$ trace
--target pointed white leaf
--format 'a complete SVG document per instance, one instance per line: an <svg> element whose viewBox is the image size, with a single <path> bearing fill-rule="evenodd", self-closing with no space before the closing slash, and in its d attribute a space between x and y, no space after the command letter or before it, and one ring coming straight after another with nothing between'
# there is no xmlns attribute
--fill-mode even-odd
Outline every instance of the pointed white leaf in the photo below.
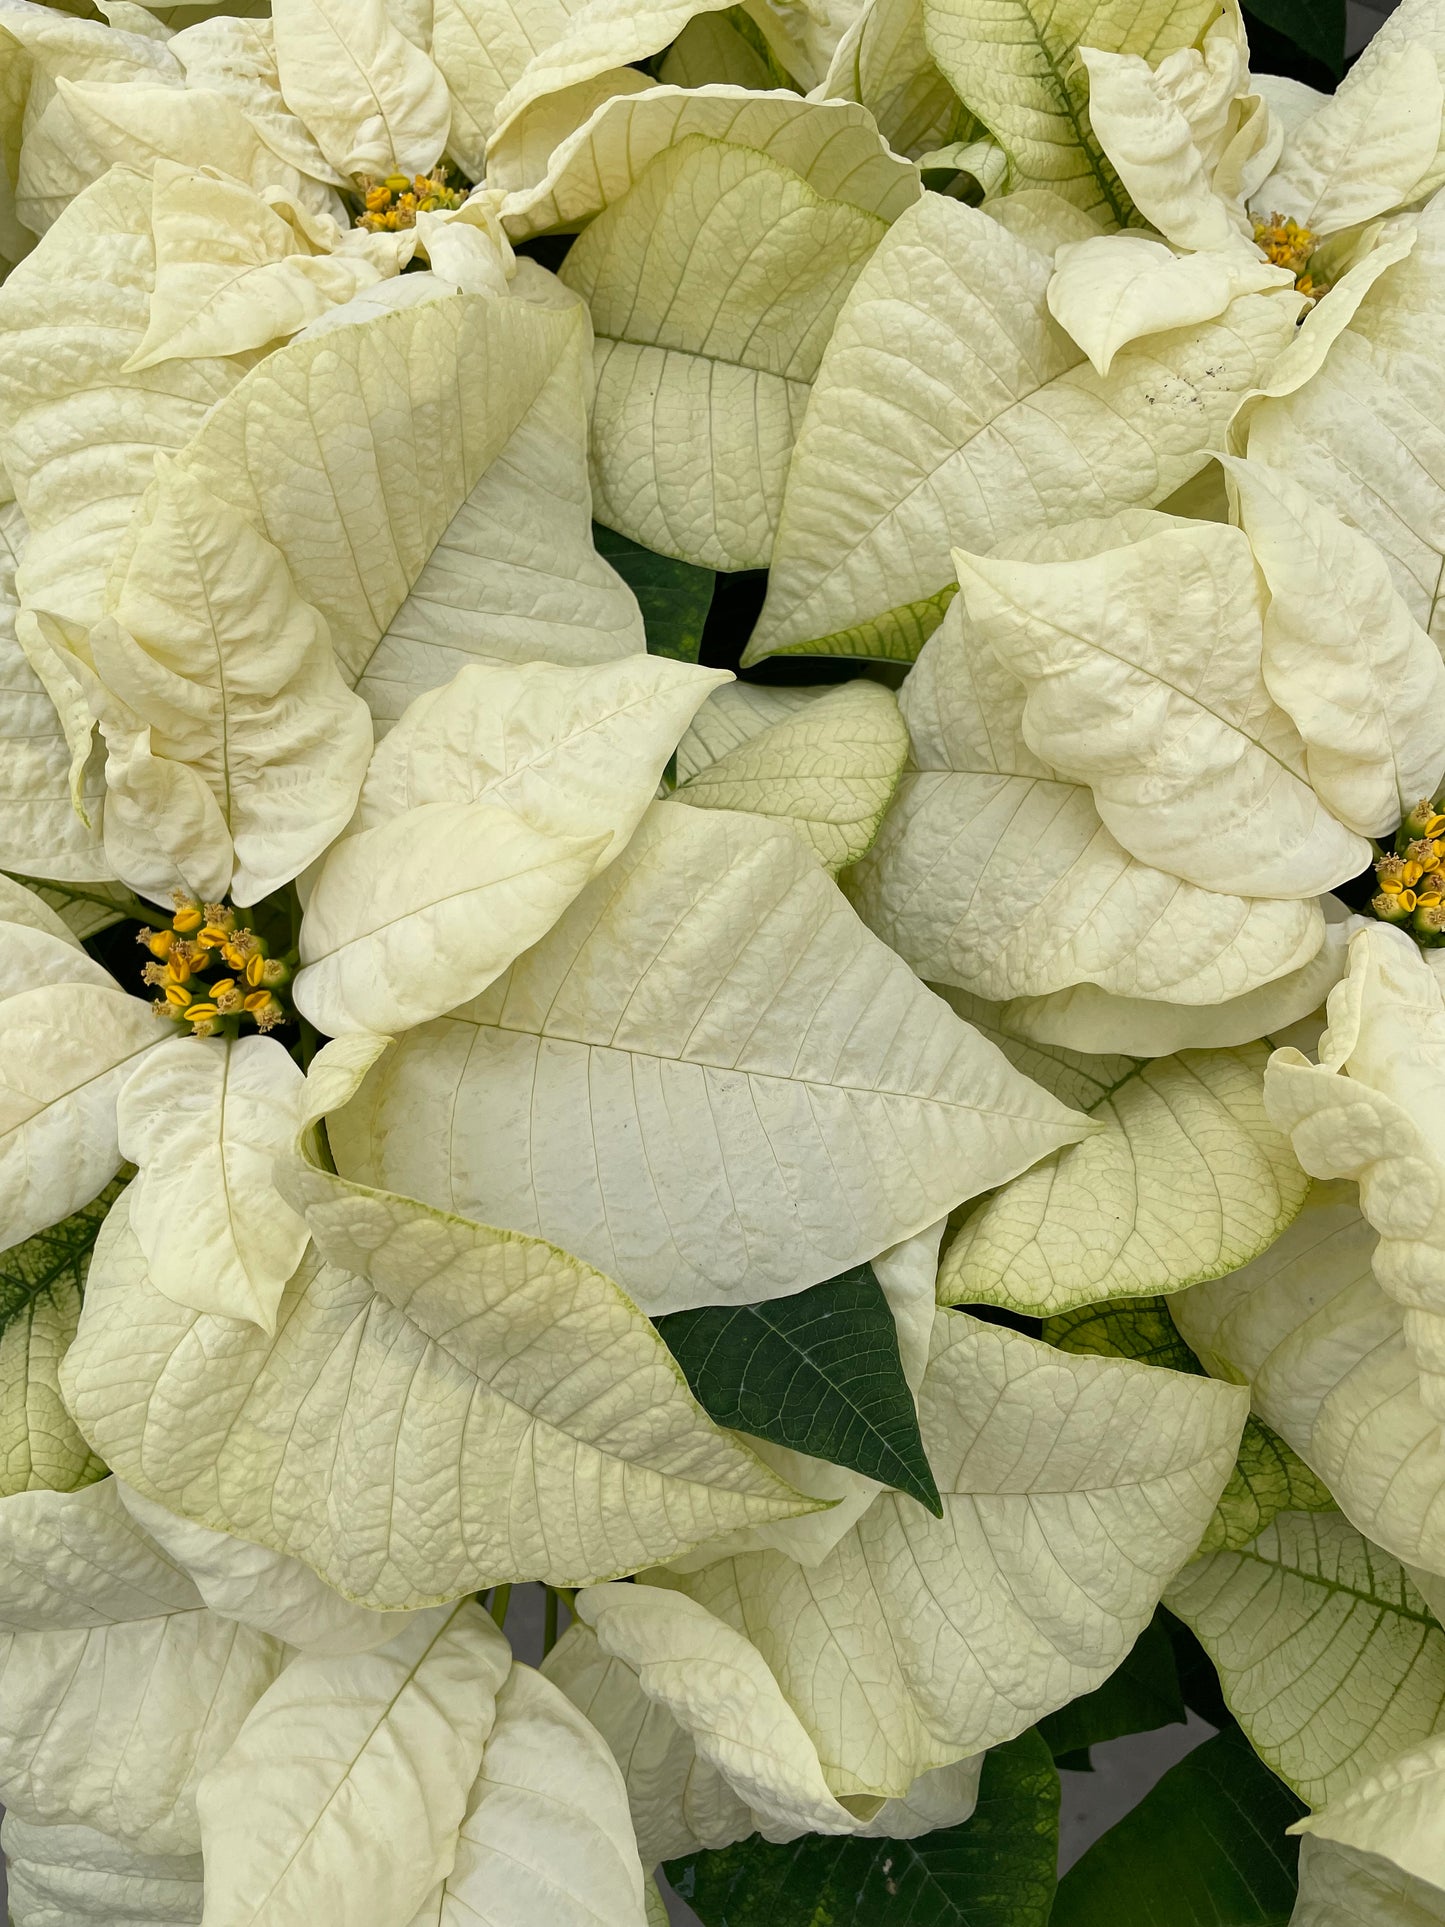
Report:
<svg viewBox="0 0 1445 1927"><path fill-rule="evenodd" d="M1304 739L1306 765L1314 791L1343 823L1365 836L1389 833L1419 797L1433 795L1445 770L1445 751L1428 720L1445 705L1445 662L1393 585L1387 563L1375 545L1314 500L1298 481L1259 462L1225 461L1239 505L1239 518L1270 593L1263 620L1263 675L1273 700L1290 715Z"/></svg>
<svg viewBox="0 0 1445 1927"><path fill-rule="evenodd" d="M327 157L343 176L427 173L438 161L446 144L452 109L445 81L428 55L391 24L385 0L273 0L272 14L281 92L288 107L305 123Z"/></svg>
<svg viewBox="0 0 1445 1927"><path fill-rule="evenodd" d="M642 653L595 666L571 667L545 663L468 666L447 685L417 698L371 757L353 827L363 831L419 806L487 801L511 809L535 826L566 836L593 838L607 833L598 868L620 853L652 797L679 738L711 691L732 682L728 673Z"/></svg>
<svg viewBox="0 0 1445 1927"><path fill-rule="evenodd" d="M815 1744L835 1794L903 1794L922 1771L1007 1739L1105 1677L1129 1649L1164 1588L1196 1546L1233 1463L1247 1402L1241 1391L1128 1361L1062 1354L1018 1334L953 1313L940 1313L920 1402L923 1435L944 1501L939 1521L903 1496L885 1492L828 1559L806 1568L773 1553L735 1556L672 1583L754 1642Z"/></svg>
<svg viewBox="0 0 1445 1927"><path fill-rule="evenodd" d="M1086 785L1064 781L1032 752L1023 737L1024 689L987 651L974 645L960 600L925 647L899 695L913 755L873 848L848 878L849 892L866 921L924 978L998 1001L1044 997L1081 984L1136 1002L1162 1000L1203 1016L1309 965L1321 948L1325 925L1316 904L1217 894L1136 860L1108 833ZM1300 1015L1319 1004L1330 978L1308 994ZM1089 1035L1063 1040L1091 1048ZM1241 1042L1261 1034L1246 1027Z"/></svg>
<svg viewBox="0 0 1445 1927"><path fill-rule="evenodd" d="M816 701L828 699L832 692L830 685L774 686L735 680L714 691L699 711L677 748L677 771L679 783L688 782L713 763L777 723L803 713Z"/></svg>
<svg viewBox="0 0 1445 1927"><path fill-rule="evenodd" d="M1435 201L1420 215L1413 250L1384 269L1315 375L1294 393L1256 403L1248 419L1248 455L1292 475L1339 517L1373 539L1390 563L1395 583L1416 619L1440 643L1445 636L1445 600L1439 593L1445 558L1445 488L1437 424L1445 410L1445 371L1433 347L1445 316L1445 201Z"/></svg>
<svg viewBox="0 0 1445 1927"><path fill-rule="evenodd" d="M855 1832L858 1820L835 1796L807 1728L792 1707L759 1648L745 1634L685 1593L650 1585L594 1587L578 1596L578 1617L594 1631L603 1652L628 1664L648 1699L666 1709L689 1735L701 1760L720 1776L770 1838L795 1836L800 1832L834 1834Z"/></svg>
<svg viewBox="0 0 1445 1927"><path fill-rule="evenodd" d="M511 1927L512 1921L584 1920L599 1927L642 1927L646 1918L642 1872L621 1774L601 1735L551 1682L527 1666L514 1664L497 1696L496 1717L459 1832L454 1867L409 1927Z"/></svg>
<svg viewBox="0 0 1445 1927"><path fill-rule="evenodd" d="M235 868L227 894L249 905L288 883L322 852L349 820L373 744L365 703L345 686L336 666L325 621L298 593L282 555L231 506L176 463L164 463L138 509L107 601L113 620L94 630L91 645L102 682L150 729L150 753L194 770L214 795L234 847Z"/></svg>
<svg viewBox="0 0 1445 1927"><path fill-rule="evenodd" d="M413 1616L388 1644L363 1655L296 1658L255 1705L233 1743L200 1784L197 1799L208 1884L207 1915L216 1926L300 1927L333 1911L358 1927L392 1927L405 1922L452 1863L457 1833L496 1712L496 1696L511 1664L510 1650L491 1620L472 1600Z"/></svg>
<svg viewBox="0 0 1445 1927"><path fill-rule="evenodd" d="M243 101L209 79L179 88L136 80L118 82L60 81L57 86L68 117L98 161L97 176L109 166L150 168L153 163L172 164L195 171L214 168L260 193L276 189L296 206L316 215L337 217L345 211L328 182L336 179L335 170L324 160L299 121L281 109L285 130L279 136L275 123L258 124ZM319 166L320 179L308 170Z"/></svg>
<svg viewBox="0 0 1445 1927"><path fill-rule="evenodd" d="M449 149L463 169L475 180L490 172L486 145L494 125L497 105L522 74L531 58L565 32L571 16L578 12L584 0L434 0L431 52L449 87L452 107Z"/></svg>
<svg viewBox="0 0 1445 1927"><path fill-rule="evenodd" d="M923 0L869 0L837 43L827 72L815 91L820 98L856 101L868 108L892 149L914 157L979 129L935 64L925 40Z"/></svg>
<svg viewBox="0 0 1445 1927"><path fill-rule="evenodd" d="M1317 1065L1293 1047L1275 1053L1266 1076L1266 1104L1274 1121L1289 1133L1300 1164L1315 1177L1354 1179L1359 1185L1361 1210L1381 1235L1373 1269L1382 1288L1404 1311L1404 1335L1420 1369L1423 1400L1439 1416L1445 1413L1445 1299L1438 1256L1445 1241L1445 1171L1436 1145L1441 1066L1445 1064L1445 987L1409 936L1372 920L1351 938L1348 976L1331 992Z"/></svg>
<svg viewBox="0 0 1445 1927"><path fill-rule="evenodd" d="M555 833L502 806L481 802L424 804L333 844L312 884L300 932L301 967L291 988L299 1010L327 1036L362 1031L390 1034L426 1023L482 991L549 930L593 874L606 846L606 833L583 836Z"/></svg>
<svg viewBox="0 0 1445 1927"><path fill-rule="evenodd" d="M0 1538L32 1568L27 1590L69 1591L74 1580L96 1600L89 1611L76 1599L67 1624L51 1617L43 1627L0 1634L0 1684L7 1710L0 1742L0 1780L9 1812L34 1825L89 1825L149 1854L188 1854L200 1847L195 1806L197 1784L230 1743L250 1708L280 1671L286 1653L277 1641L207 1614L189 1585L147 1542L119 1505L109 1480L77 1494L33 1493L0 1500Z"/></svg>
<svg viewBox="0 0 1445 1927"><path fill-rule="evenodd" d="M538 102L545 106L548 97L607 72L634 64L669 46L690 19L701 13L723 10L724 0L584 0L584 4L568 8L568 18L539 48L495 108L493 140L517 136L515 125Z"/></svg>
<svg viewBox="0 0 1445 1927"><path fill-rule="evenodd" d="M155 453L180 447L245 371L243 362L203 357L169 368L124 372L148 325L154 274L150 178L120 168L86 190L67 209L50 237L11 274L0 291L0 324L6 343L0 362L0 455L31 530L17 584L24 606L47 610L83 629L100 617L106 573L119 536L152 477Z"/></svg>
<svg viewBox="0 0 1445 1927"><path fill-rule="evenodd" d="M0 1535L6 1554L0 1573L0 1626L8 1633L82 1630L199 1611L202 1599L188 1575L152 1542L123 1504L116 1480L108 1479L72 1494L38 1491L7 1497L0 1506Z"/></svg>
<svg viewBox="0 0 1445 1927"><path fill-rule="evenodd" d="M1243 1550L1213 1552L1189 1565L1165 1594L1167 1605L1190 1625L1217 1666L1229 1705L1264 1761L1314 1807L1333 1800L1395 1754L1433 1732L1445 1711L1445 1634L1396 1560L1365 1539L1337 1513L1283 1512Z"/></svg>
<svg viewBox="0 0 1445 1927"><path fill-rule="evenodd" d="M122 1085L116 1110L121 1154L140 1168L130 1192L131 1221L157 1288L180 1304L274 1329L276 1304L308 1241L305 1223L277 1193L271 1174L276 1158L291 1151L297 1134L302 1073L276 1040L255 1035L233 1040L174 1037L153 1050Z"/></svg>
<svg viewBox="0 0 1445 1927"><path fill-rule="evenodd" d="M952 595L951 546L989 549L1005 536L1163 499L1193 475L1222 440L1227 420L1293 333L1296 296L1242 296L1214 323L1161 336L1120 355L1107 378L1096 375L1047 311L1051 261L984 214L943 196L927 195L898 217L854 285L822 360L790 470L772 563L768 599L744 661L791 650L912 659Z"/></svg>
<svg viewBox="0 0 1445 1927"><path fill-rule="evenodd" d="M797 714L780 720L714 761L675 791L676 798L693 806L746 811L792 824L832 875L861 859L873 842L898 783L909 746L907 730L891 692L877 684L860 680L827 691Z"/></svg>
<svg viewBox="0 0 1445 1927"><path fill-rule="evenodd" d="M882 218L818 194L804 177L751 149L693 136L658 156L625 195L605 209L578 238L562 267L561 279L587 301L596 337L592 467L598 517L641 545L698 565L729 570L767 566L794 437L818 363L850 286L886 230Z"/></svg>
<svg viewBox="0 0 1445 1927"><path fill-rule="evenodd" d="M14 581L27 533L18 503L0 503L0 862L12 869L75 881L103 880L110 872L99 837L72 807L70 793L70 752L56 707L28 661L15 630L19 604ZM86 781L86 802L92 825L98 822L100 796L93 774Z"/></svg>
<svg viewBox="0 0 1445 1927"><path fill-rule="evenodd" d="M1028 558L954 554L973 647L987 646L1026 689L1021 733L1032 750L1061 774L1089 784L1104 824L1133 855L1207 889L1286 898L1318 896L1368 866L1370 846L1331 816L1307 781L1304 742L1287 714L1272 700L1261 663L1263 600L1248 539L1238 529L1159 516L1144 524L1122 518L1032 542ZM1206 654L1195 646L1201 633L1212 641Z"/></svg>
<svg viewBox="0 0 1445 1927"><path fill-rule="evenodd" d="M276 159L284 161L305 180L344 188L346 181L326 159L309 128L286 104L282 94L270 0L226 0L225 10L194 11L189 7L173 10L178 31L169 39L169 50L185 72L187 93L216 91L236 103ZM411 39L423 44L401 17L406 5L429 6L429 0L395 0L388 9L394 23ZM287 183L272 172L277 187ZM254 13L260 18L240 17Z"/></svg>
<svg viewBox="0 0 1445 1927"><path fill-rule="evenodd" d="M1210 1372L1249 1384L1254 1410L1323 1478L1346 1516L1362 1533L1412 1567L1445 1574L1445 1446L1438 1420L1422 1399L1420 1372L1405 1341L1403 1312L1376 1283L1371 1264L1378 1239L1359 1211L1353 1186L1342 1182L1315 1184L1300 1216L1271 1249L1239 1272L1185 1292L1170 1304L1176 1324Z"/></svg>
<svg viewBox="0 0 1445 1927"><path fill-rule="evenodd" d="M1098 1057L1082 1059L1020 1046L999 1038L1012 1062L1107 1127L998 1190L966 1220L946 1252L937 1287L942 1302L993 1302L1036 1317L1116 1296L1157 1296L1235 1270L1267 1249L1300 1211L1308 1186L1284 1136L1270 1123L1262 1101L1267 1045L1157 1059Z"/></svg>
<svg viewBox="0 0 1445 1927"><path fill-rule="evenodd" d="M24 119L18 153L12 160L16 213L32 234L43 236L78 194L104 174L109 161L91 147L69 112L64 90L71 81L97 81L129 86L161 85L173 93L181 91L182 69L168 47L150 38L16 0L9 0L3 12L8 62L11 48L23 49L20 74L25 84Z"/></svg>
<svg viewBox="0 0 1445 1927"><path fill-rule="evenodd" d="M1258 191L1257 204L1267 210L1279 209L1308 229L1326 235L1353 226L1409 201L1435 160L1440 141L1445 92L1436 58L1425 45L1414 45L1381 56L1346 75L1336 92L1290 129L1278 167Z"/></svg>
<svg viewBox="0 0 1445 1927"><path fill-rule="evenodd" d="M516 1579L575 1585L653 1564L752 1520L784 1517L811 1508L701 1412L654 1330L610 1281L555 1248L313 1174L309 1220L319 1250L305 1258L283 1297L274 1341L256 1327L181 1309L153 1289L123 1208L112 1216L93 1259L80 1331L61 1372L65 1394L97 1448L131 1487L196 1521L301 1559L350 1598L383 1609L419 1606ZM111 1389L117 1372L146 1394L120 1405ZM597 1497L579 1509L574 1493L584 1485ZM498 1463L513 1467L517 1477L497 1482ZM198 1407L215 1419L198 1430Z"/></svg>
<svg viewBox="0 0 1445 1927"><path fill-rule="evenodd" d="M742 1303L805 1289L933 1222L968 1190L987 1188L1084 1132L1082 1121L1018 1077L867 932L793 831L753 817L656 804L613 867L593 883L553 931L474 1004L402 1039L331 1128L335 1153L349 1174L562 1243L602 1267L652 1312L724 1300Z"/></svg>
<svg viewBox="0 0 1445 1927"><path fill-rule="evenodd" d="M299 592L325 616L339 663L379 718L394 721L414 695L448 681L468 660L599 662L643 649L637 601L592 546L586 462L589 329L581 307L547 310L522 300L453 296L373 316L296 341L267 358L186 449L182 464L281 549ZM340 547L331 536L339 526L354 538ZM402 290L422 276L385 284Z"/></svg>
<svg viewBox="0 0 1445 1927"><path fill-rule="evenodd" d="M118 1090L139 1058L167 1034L148 1005L116 988L88 982L66 982L22 990L0 1000L0 1249L16 1244L90 1202L114 1174L120 1162L116 1122Z"/></svg>
<svg viewBox="0 0 1445 1927"><path fill-rule="evenodd" d="M128 367L139 369L195 355L231 355L274 344L404 265L406 243L395 237L348 234L333 223L320 231L331 245L315 252L275 207L236 181L204 175L165 161L156 164L153 227L157 263L148 330Z"/></svg>

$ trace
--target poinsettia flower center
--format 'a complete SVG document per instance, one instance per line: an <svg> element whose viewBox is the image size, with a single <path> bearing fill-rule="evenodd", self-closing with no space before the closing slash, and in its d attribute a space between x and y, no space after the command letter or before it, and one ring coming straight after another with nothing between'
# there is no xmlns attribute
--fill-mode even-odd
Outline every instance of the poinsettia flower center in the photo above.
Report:
<svg viewBox="0 0 1445 1927"><path fill-rule="evenodd" d="M370 232L400 231L414 227L418 213L455 210L466 200L468 189L444 164L439 164L431 173L409 176L398 174L382 178L359 176L359 191L364 204L363 211L356 216L355 226Z"/></svg>
<svg viewBox="0 0 1445 1927"><path fill-rule="evenodd" d="M175 914L168 930L143 926L136 937L153 955L143 972L145 982L161 992L153 1006L157 1014L187 1027L190 1035L235 1037L247 1020L264 1034L293 1019L284 988L292 976L296 959L272 956L264 937L238 921L236 910L222 902L201 904L177 893Z"/></svg>
<svg viewBox="0 0 1445 1927"><path fill-rule="evenodd" d="M1309 263L1322 237L1277 211L1254 222L1254 240L1271 264L1288 269L1294 275L1297 291L1318 300L1327 290L1327 285L1311 274Z"/></svg>
<svg viewBox="0 0 1445 1927"><path fill-rule="evenodd" d="M1424 947L1433 948L1445 941L1445 815L1440 812L1438 799L1423 798L1407 813L1396 836L1394 851L1382 856L1374 867L1379 888L1370 905L1377 918L1406 930Z"/></svg>

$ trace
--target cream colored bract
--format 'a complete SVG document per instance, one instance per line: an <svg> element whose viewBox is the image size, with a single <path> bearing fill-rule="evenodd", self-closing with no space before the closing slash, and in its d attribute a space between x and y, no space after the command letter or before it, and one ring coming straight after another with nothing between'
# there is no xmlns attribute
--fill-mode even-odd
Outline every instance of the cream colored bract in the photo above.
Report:
<svg viewBox="0 0 1445 1927"><path fill-rule="evenodd" d="M1235 0L0 0L0 1788L14 1927L664 1927L661 1860L709 1927L989 1922L1290 1914L1288 1815L1308 1803L1292 1927L1424 1927L1445 1902L1445 0L1406 0L1331 93L1264 72ZM1058 1766L1149 1718L1229 1724L1057 1882Z"/></svg>

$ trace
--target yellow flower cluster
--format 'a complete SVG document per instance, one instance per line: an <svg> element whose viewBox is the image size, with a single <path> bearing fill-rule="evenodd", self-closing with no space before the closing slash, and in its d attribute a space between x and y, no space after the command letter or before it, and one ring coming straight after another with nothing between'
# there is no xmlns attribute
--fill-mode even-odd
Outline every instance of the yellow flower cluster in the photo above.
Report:
<svg viewBox="0 0 1445 1927"><path fill-rule="evenodd" d="M1378 919L1405 928L1424 947L1433 948L1445 941L1445 814L1440 813L1438 800L1420 799L1405 818L1398 833L1394 853L1383 856L1374 867L1379 888L1370 905Z"/></svg>
<svg viewBox="0 0 1445 1927"><path fill-rule="evenodd" d="M430 174L388 176L382 179L362 175L359 183L365 209L356 219L356 226L370 232L398 231L414 227L418 212L450 210L460 207L466 198L467 189L448 184L446 166L439 166Z"/></svg>
<svg viewBox="0 0 1445 1927"><path fill-rule="evenodd" d="M1309 263L1320 238L1313 231L1276 212L1272 212L1267 218L1255 222L1254 239L1271 263L1288 269L1295 277L1296 290L1317 300L1327 291L1327 285L1309 272Z"/></svg>
<svg viewBox="0 0 1445 1927"><path fill-rule="evenodd" d="M144 981L161 992L153 1007L156 1014L188 1026L192 1036L234 1036L247 1017L265 1034L291 1019L292 1014L281 992L293 973L289 962L269 955L266 943L254 930L239 924L234 910L223 904L199 904L177 892L175 913L170 928L142 927L136 939L150 951L153 961L144 966Z"/></svg>

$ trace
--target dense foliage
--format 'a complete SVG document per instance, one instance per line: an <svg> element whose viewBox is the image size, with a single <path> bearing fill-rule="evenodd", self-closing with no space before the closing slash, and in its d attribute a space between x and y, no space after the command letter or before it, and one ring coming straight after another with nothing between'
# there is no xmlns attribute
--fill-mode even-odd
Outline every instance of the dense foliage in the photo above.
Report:
<svg viewBox="0 0 1445 1927"><path fill-rule="evenodd" d="M1347 73L1342 8L1266 0L625 0L0 0L0 1785L14 1927L659 1927L659 1867L710 1927L1423 1927L1445 1916L1445 0L1406 0ZM1060 1770L1194 1714L1215 1730L1059 1879ZM544 1598L541 1666L513 1655L513 1588Z"/></svg>

